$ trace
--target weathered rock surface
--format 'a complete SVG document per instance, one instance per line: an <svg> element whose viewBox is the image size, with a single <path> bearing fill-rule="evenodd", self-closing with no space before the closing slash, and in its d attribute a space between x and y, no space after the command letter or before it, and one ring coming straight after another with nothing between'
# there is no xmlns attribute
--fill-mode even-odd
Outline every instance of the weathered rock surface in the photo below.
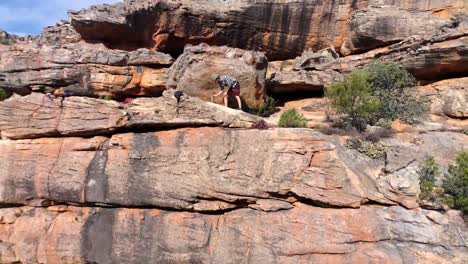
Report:
<svg viewBox="0 0 468 264"><path fill-rule="evenodd" d="M468 70L468 58L467 54L468 40L468 16L460 14L452 19L452 23L446 25L432 35L414 36L407 38L402 41L384 48L376 49L362 54L340 57L330 48L315 52L311 51L306 51L294 60L270 62L267 73L267 82L272 93L301 93L305 91L321 91L325 85L340 80L341 75L349 72L354 69L366 66L376 60L398 62L419 80L440 80L449 77L460 77L467 76ZM462 96L458 96L449 108L460 108L463 104Z"/></svg>
<svg viewBox="0 0 468 264"><path fill-rule="evenodd" d="M140 98L127 105L116 102L84 97L57 98L50 101L45 94L33 93L27 96L14 96L0 103L0 131L2 138L15 139L61 136L86 136L108 134L117 130L136 129L151 129L155 130L185 126L202 126L249 127L261 118L214 104L205 102L197 98L185 97L180 104L179 115L176 111L176 101L171 97L172 93L168 90L164 96L157 98Z"/></svg>
<svg viewBox="0 0 468 264"><path fill-rule="evenodd" d="M335 66L339 58L339 56L333 48L328 48L314 53L312 50L305 51L302 55L294 60L278 61L268 63L267 80L269 92L273 94L292 94L297 93L304 94L311 93L320 94L323 92L325 85L338 81L342 79L342 74L336 70L332 70L332 67Z"/></svg>
<svg viewBox="0 0 468 264"><path fill-rule="evenodd" d="M295 0L279 1L244 1L240 0L218 1L170 1L128 0L111 6L102 5L70 14L72 24L85 40L106 42L109 46L152 47L163 52L174 53L181 53L185 44L198 44L202 42L220 46L225 45L240 48L264 51L270 59L292 59L311 47L315 50L331 46L346 55L397 42L415 34L422 35L430 35L446 24L458 12L466 12L466 3L458 0L441 1L419 0L409 0L393 1L389 0L329 1L299 1Z"/></svg>
<svg viewBox="0 0 468 264"><path fill-rule="evenodd" d="M414 35L426 36L435 34L440 28L450 23L449 18L455 15L459 11L466 11L467 5L458 1L396 1L369 1L369 6L365 9L354 12L349 23L350 30L343 45L341 47L341 53L346 55L367 50L397 42Z"/></svg>
<svg viewBox="0 0 468 264"><path fill-rule="evenodd" d="M468 118L468 78L455 78L457 79L452 79L436 82L419 88L420 94L425 97L427 101L431 102L431 113L436 115L447 116L453 118Z"/></svg>
<svg viewBox="0 0 468 264"><path fill-rule="evenodd" d="M385 61L393 61L399 63L404 67L418 79L427 80L438 80L453 76L465 76L468 71L468 58L467 54L468 40L468 16L461 16L459 21L455 21L452 27L445 28L438 34L424 37L420 36L412 37L393 45L384 48L373 50L363 54L344 57L338 60L336 64L330 68L340 71L348 71L355 68L364 66L377 59Z"/></svg>
<svg viewBox="0 0 468 264"><path fill-rule="evenodd" d="M199 97L205 100L210 100L211 96L220 90L219 86L210 79L212 74L215 73L222 75L226 74L234 77L238 80L241 86L241 98L250 106L258 106L262 104L265 91L265 77L268 64L267 59L263 53L230 48L226 47L211 47L205 44L195 46L188 46L184 49L184 53L179 57L169 70L169 78L167 86L181 90L193 96Z"/></svg>
<svg viewBox="0 0 468 264"><path fill-rule="evenodd" d="M457 153L468 150L468 136L459 133L445 132L434 132L421 134L411 133L400 133L389 139L383 140L383 144L387 146L385 161L385 168L378 177L377 182L378 188L387 198L397 202L409 208L418 207L415 203L420 192L418 169L422 161L428 157L434 157L438 164L444 167L448 167L456 157Z"/></svg>
<svg viewBox="0 0 468 264"><path fill-rule="evenodd" d="M110 50L99 44L71 43L60 47L54 46L43 46L35 44L18 45L11 47L9 51L2 53L0 57L0 74L2 78L0 82L0 87L16 92L25 93L31 90L41 90L63 88L68 92L78 95L92 96L105 94L123 96L136 95L159 96L165 88L165 82L167 78L167 67L173 63L173 58L169 55L145 49L140 49L129 52L121 50ZM142 81L150 76L155 80ZM136 67L141 67L139 71Z"/></svg>
<svg viewBox="0 0 468 264"><path fill-rule="evenodd" d="M417 177L394 179L387 174L405 169L409 164L416 165L428 154L435 155L435 149L415 145L410 142L394 146L399 152L413 152L417 149L421 155L412 157L393 155L398 159L402 159L404 164L395 165L396 169L386 168L394 163L388 156L386 162L370 160L346 148L340 143L330 143L318 133L307 130L282 129L261 131L253 130L225 130L217 128L197 128L145 133L114 134L111 138L100 137L89 139L71 138L12 141L2 141L0 146L1 152L7 154L0 162L3 168L1 181L0 202L8 204L28 204L41 200L59 202L113 204L128 206L150 206L190 210L221 210L240 206L244 203L256 203L258 199L287 199L296 197L319 204L342 207L358 207L369 202L388 204L399 203L409 208L416 208L419 191ZM205 120L172 118L172 122L160 120L172 114L165 112L153 114L159 110L137 102L127 109L130 117L123 123L132 129L165 126L211 124ZM420 144L430 145L439 139L447 147L446 152L438 151L442 157L450 159L467 145L467 136L458 133L434 134L421 135ZM72 123L62 134L97 132L104 120L106 125L118 120L112 112L113 108L95 107L107 118L88 116L96 124L83 131ZM65 125L77 118L64 113L60 123ZM36 137L40 132L19 134L10 134L10 137ZM29 126L40 128L41 123L48 123L37 119L35 124ZM20 169L25 174L17 174Z"/></svg>
<svg viewBox="0 0 468 264"><path fill-rule="evenodd" d="M459 215L452 211L445 215L433 211L421 210L406 210L400 207L367 206L357 209L316 208L296 202L294 209L272 213L262 212L250 209L237 210L223 215L209 215L146 209L127 209L60 207L40 208L22 207L15 209L0 209L0 255L3 263L186 263L377 263L464 263L468 255L467 246L464 240L468 233Z"/></svg>
<svg viewBox="0 0 468 264"><path fill-rule="evenodd" d="M319 134L306 130L225 130L217 128L197 128L135 134L116 134L109 139L103 138L82 139L76 138L24 140L20 141L1 141L0 150L7 155L0 161L2 166L0 194L0 204L27 204L35 200L45 200L58 202L112 204L127 206L149 206L190 210L196 209L197 203L220 200L238 207L245 203L254 203L259 199L285 199L296 196L323 204L344 207L358 207L370 200L390 204L394 203L379 194L375 188L375 179L364 171L355 173L347 168L346 163L339 160L334 146L320 138ZM18 175L19 163L25 174Z"/></svg>
<svg viewBox="0 0 468 264"><path fill-rule="evenodd" d="M65 45L69 43L76 43L82 40L81 36L75 29L68 21L59 21L55 26L51 26L44 28L43 32L36 38L36 41L44 45L55 46L60 46Z"/></svg>

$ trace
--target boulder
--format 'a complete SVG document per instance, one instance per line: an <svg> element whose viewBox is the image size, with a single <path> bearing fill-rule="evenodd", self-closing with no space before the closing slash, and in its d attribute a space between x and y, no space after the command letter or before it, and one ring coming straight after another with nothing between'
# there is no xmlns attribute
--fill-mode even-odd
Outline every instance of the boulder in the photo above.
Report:
<svg viewBox="0 0 468 264"><path fill-rule="evenodd" d="M3 263L199 263L365 263L447 263L462 264L468 255L464 238L468 234L460 215L452 211L444 215L426 210L407 210L397 206L393 207L367 206L357 209L316 208L305 204L296 203L293 209L279 212L265 212L249 209L238 210L224 214L195 214L154 209L100 208L94 207L88 208L56 206L44 208L21 207L15 210L15 214L10 223L0 223L0 246ZM0 209L0 216L12 214L11 209Z"/></svg>
<svg viewBox="0 0 468 264"><path fill-rule="evenodd" d="M325 70L330 68L332 64L336 63L339 57L339 55L332 46L330 47L316 52L309 50L303 52L300 57L296 58L295 63L295 69L298 70L319 70L317 71Z"/></svg>
<svg viewBox="0 0 468 264"><path fill-rule="evenodd" d="M267 59L263 53L225 47L211 47L205 44L201 44L197 46L188 46L184 49L184 53L179 57L169 70L169 79L167 83L168 88L175 88L183 91L190 95L199 97L205 100L210 100L212 95L219 91L219 86L211 80L211 76L214 72L220 75L228 75L234 77L239 81L241 89L241 98L250 106L258 107L262 104L265 92L265 75L268 64Z"/></svg>

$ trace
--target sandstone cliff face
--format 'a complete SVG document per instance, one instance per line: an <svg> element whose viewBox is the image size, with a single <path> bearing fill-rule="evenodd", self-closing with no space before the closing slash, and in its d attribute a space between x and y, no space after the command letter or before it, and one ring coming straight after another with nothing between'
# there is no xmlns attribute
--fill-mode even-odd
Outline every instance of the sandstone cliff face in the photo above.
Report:
<svg viewBox="0 0 468 264"><path fill-rule="evenodd" d="M0 104L0 263L465 263L468 258L468 228L460 212L430 206L418 198L420 193L418 166L427 156L433 156L445 169L468 144L467 127L468 20L466 0L359 0L325 1L284 0L273 1L229 0L126 0L113 5L101 5L70 14L71 20L46 28L40 36L15 40L14 45L0 45L0 87L16 94ZM265 95L273 93L280 101L284 96L321 95L325 84L341 79L343 74L377 60L398 62L422 82L418 90L431 107L430 115L416 127L395 128L396 134L379 142L387 149L384 158L373 159L346 147L347 136L323 134L314 129L271 128L264 130L248 129L263 118L205 101L219 88L209 80L211 73L228 74L240 79L242 97L249 106L260 107ZM326 121L323 98L313 98L313 104L287 103L284 108L296 107L306 114L309 124L322 125ZM44 94L59 89L74 96L50 98ZM185 92L178 108L171 87ZM136 97L132 102L120 103L126 97ZM274 127L276 117L265 121ZM104 95L116 100L95 99Z"/></svg>
<svg viewBox="0 0 468 264"><path fill-rule="evenodd" d="M27 106L35 100L49 100L42 95L33 94L27 97L14 97L0 103L0 107L8 111L0 129L5 139L0 141L0 203L12 209L0 209L1 258L4 263L121 262L137 263L160 262L241 262L280 263L317 261L346 263L375 262L417 262L462 263L468 253L464 240L467 230L457 212L442 213L418 209L419 180L416 172L417 164L429 154L437 154L436 158L444 164L450 163L456 153L468 145L467 135L450 132L431 132L423 134L402 134L386 142L390 148L385 160L372 160L344 147L340 137L329 136L307 129L238 130L209 127L172 129L155 132L147 132L138 130L217 124L207 118L191 116L207 112L216 116L216 106L190 97L177 116L174 101L169 95L156 99L139 99L126 106L98 99L66 98L60 107L51 102L35 103L36 108L29 110ZM239 124L239 116L231 111L220 110L227 125ZM67 136L100 134L89 139ZM118 131L119 124L137 133ZM244 122L253 122L255 118L244 114Z"/></svg>
<svg viewBox="0 0 468 264"><path fill-rule="evenodd" d="M270 59L280 59L293 58L309 48L318 49L332 46L346 55L397 42L415 34L421 35L432 34L440 26L449 22L450 17L461 11L466 11L466 3L458 0L442 1L416 0L406 1L367 0L347 1L244 1L240 0L220 1L142 1L128 0L112 8L102 6L71 14L71 22L84 39L104 41L116 46L127 46L131 45L153 47L158 50L171 53L181 53L185 44L196 44L204 42L214 45L222 45L264 51Z"/></svg>
<svg viewBox="0 0 468 264"><path fill-rule="evenodd" d="M399 207L368 206L358 209L340 209L315 208L298 202L292 210L270 213L247 209L238 210L221 215L211 215L148 209L125 209L61 207L38 208L24 207L16 209L0 209L0 215L3 220L0 229L2 260L8 263L20 262L25 263L308 263L312 262L329 263L463 263L466 258L465 242L459 237L467 232L457 233L452 225L461 224L453 212L447 215L425 210L409 211Z"/></svg>

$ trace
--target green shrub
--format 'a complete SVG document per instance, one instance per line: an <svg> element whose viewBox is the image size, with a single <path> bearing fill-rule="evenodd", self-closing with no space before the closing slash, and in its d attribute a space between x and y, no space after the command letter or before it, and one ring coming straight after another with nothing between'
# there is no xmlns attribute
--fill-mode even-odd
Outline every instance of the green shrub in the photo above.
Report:
<svg viewBox="0 0 468 264"><path fill-rule="evenodd" d="M443 188L445 189L445 192L451 196L453 200L453 204L454 208L461 209L464 213L468 213L468 151L464 151L459 154L456 159L455 164L449 166L448 174L446 179L443 184Z"/></svg>
<svg viewBox="0 0 468 264"><path fill-rule="evenodd" d="M420 186L421 192L419 197L423 200L434 200L439 196L433 193L435 185L436 178L441 175L440 168L433 157L427 157L419 166L418 173L420 177ZM442 189L442 194L439 195L441 196L444 194Z"/></svg>
<svg viewBox="0 0 468 264"><path fill-rule="evenodd" d="M303 127L307 127L307 121L305 117L295 109L294 108L284 112L280 117L279 124L280 127L293 127L298 128Z"/></svg>
<svg viewBox="0 0 468 264"><path fill-rule="evenodd" d="M252 114L264 117L267 117L275 113L276 109L275 107L277 102L273 97L268 97L265 101L261 106L260 108L256 109L252 109L251 112Z"/></svg>
<svg viewBox="0 0 468 264"><path fill-rule="evenodd" d="M428 157L420 164L419 168L418 173L419 174L421 179L424 180L434 183L435 183L436 179L437 178L441 175L440 168L439 166L433 157Z"/></svg>
<svg viewBox="0 0 468 264"><path fill-rule="evenodd" d="M367 124L374 118L375 114L380 109L380 104L377 98L371 94L371 86L368 80L370 75L364 70L355 70L349 75L345 76L343 81L334 83L326 87L326 95L329 100L332 107L336 109L337 113L346 114L350 119L351 125L359 131L364 131Z"/></svg>
<svg viewBox="0 0 468 264"><path fill-rule="evenodd" d="M358 138L354 138L349 140L346 142L346 147L353 149L355 149L359 152L373 159L377 159L382 158L386 155L386 147L380 143L376 143Z"/></svg>
<svg viewBox="0 0 468 264"><path fill-rule="evenodd" d="M367 124L375 124L386 127L390 127L392 120L399 119L410 124L415 123L417 117L419 117L428 110L428 105L419 98L414 91L415 81L414 77L404 69L394 62L375 62L363 69L354 71L349 75L345 76L343 81L332 84L326 87L326 95L330 101L330 105L340 114L344 114L349 118L352 125L360 132L364 131Z"/></svg>
<svg viewBox="0 0 468 264"><path fill-rule="evenodd" d="M99 95L99 99L105 100L108 101L112 100L112 96L110 95Z"/></svg>
<svg viewBox="0 0 468 264"><path fill-rule="evenodd" d="M371 93L379 99L380 107L375 117L377 119L382 119L391 120L400 119L405 122L410 123L415 123L415 118L423 114L428 108L426 104L420 101L414 92L415 80L413 76L397 64L393 62L376 62L371 64L365 69L369 74L369 82L372 88Z"/></svg>
<svg viewBox="0 0 468 264"><path fill-rule="evenodd" d="M0 88L0 101L2 101L8 98L9 97L8 94L4 89Z"/></svg>

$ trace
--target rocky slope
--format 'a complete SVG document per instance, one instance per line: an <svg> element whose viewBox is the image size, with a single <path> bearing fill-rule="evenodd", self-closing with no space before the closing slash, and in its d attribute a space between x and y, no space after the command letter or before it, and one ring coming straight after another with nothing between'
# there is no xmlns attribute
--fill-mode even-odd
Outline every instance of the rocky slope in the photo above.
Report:
<svg viewBox="0 0 468 264"><path fill-rule="evenodd" d="M0 46L0 88L16 93L0 105L0 263L465 263L468 258L468 229L461 212L432 206L420 200L418 165L429 155L445 168L452 163L457 153L468 148L467 124L468 7L465 1L389 0L302 1L298 0L265 1L235 0L126 0L113 5L101 5L70 14L70 20L45 29L41 35ZM231 74L240 80L243 100L251 107L260 107L266 94L274 94L276 98L318 96L323 93L323 87L353 69L364 66L376 59L398 61L420 81L419 92L431 106L430 114L417 126L395 127L396 135L380 140L386 150L384 158L372 159L345 146L349 136L324 134L314 129L274 128L279 113L266 121L272 128L265 130L248 129L262 118L206 101L218 88L208 79L213 72ZM324 99L314 98L285 104L285 109L295 107L305 114L311 126L326 125ZM185 92L178 111L171 87ZM68 92L72 97L47 97L46 92ZM127 97L136 98L131 102L120 102ZM112 100L96 99L108 95Z"/></svg>

